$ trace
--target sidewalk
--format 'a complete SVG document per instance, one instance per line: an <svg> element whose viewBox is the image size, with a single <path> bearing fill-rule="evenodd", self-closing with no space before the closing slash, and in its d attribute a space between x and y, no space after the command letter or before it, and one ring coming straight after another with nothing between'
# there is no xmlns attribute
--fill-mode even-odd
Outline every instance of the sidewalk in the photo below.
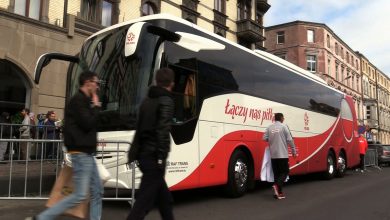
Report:
<svg viewBox="0 0 390 220"><path fill-rule="evenodd" d="M43 161L41 165L41 161L28 161L27 170L25 161L13 161L11 165L10 161L5 164L0 164L0 197L9 195L9 187L11 181L11 196L23 196L24 194L25 182L26 184L26 195L39 195L40 191L40 183L42 187L42 193L46 193L50 191L54 183L56 176L57 166L55 161Z"/></svg>
<svg viewBox="0 0 390 220"><path fill-rule="evenodd" d="M27 217L36 215L37 214L45 209L46 200L0 200L0 219L5 220L23 220ZM61 220L75 220L75 218L70 217L66 216L62 216L56 219Z"/></svg>

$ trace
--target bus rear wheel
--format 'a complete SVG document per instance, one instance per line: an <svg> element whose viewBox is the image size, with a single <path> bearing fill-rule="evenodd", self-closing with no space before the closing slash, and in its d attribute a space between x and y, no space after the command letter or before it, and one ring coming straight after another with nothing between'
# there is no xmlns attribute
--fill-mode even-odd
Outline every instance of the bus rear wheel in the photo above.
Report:
<svg viewBox="0 0 390 220"><path fill-rule="evenodd" d="M239 197L244 195L248 188L249 176L249 168L248 159L246 155L243 151L239 150L236 150L232 155L229 162L228 173L228 182L225 188L225 190L228 196L234 198Z"/></svg>
<svg viewBox="0 0 390 220"><path fill-rule="evenodd" d="M331 151L329 151L327 157L327 169L325 173L323 175L324 179L329 180L334 178L336 171L336 165L335 156L333 152Z"/></svg>
<svg viewBox="0 0 390 220"><path fill-rule="evenodd" d="M339 177L344 177L346 173L347 169L347 163L345 154L342 150L339 154L339 156L337 162L337 171L336 176Z"/></svg>

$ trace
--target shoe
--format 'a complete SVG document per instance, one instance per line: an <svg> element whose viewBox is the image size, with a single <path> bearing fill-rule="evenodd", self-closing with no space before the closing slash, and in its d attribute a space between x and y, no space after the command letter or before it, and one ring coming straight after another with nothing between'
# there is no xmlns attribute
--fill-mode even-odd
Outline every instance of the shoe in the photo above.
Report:
<svg viewBox="0 0 390 220"><path fill-rule="evenodd" d="M364 173L364 170L360 170L361 173Z"/></svg>
<svg viewBox="0 0 390 220"><path fill-rule="evenodd" d="M279 196L279 194L277 185L274 184L272 187L274 192L274 197L277 196L275 197Z"/></svg>
<svg viewBox="0 0 390 220"><path fill-rule="evenodd" d="M38 219L34 216L30 217L25 218L25 220L36 220Z"/></svg>
<svg viewBox="0 0 390 220"><path fill-rule="evenodd" d="M278 199L285 199L286 198L283 193L280 193L277 198Z"/></svg>

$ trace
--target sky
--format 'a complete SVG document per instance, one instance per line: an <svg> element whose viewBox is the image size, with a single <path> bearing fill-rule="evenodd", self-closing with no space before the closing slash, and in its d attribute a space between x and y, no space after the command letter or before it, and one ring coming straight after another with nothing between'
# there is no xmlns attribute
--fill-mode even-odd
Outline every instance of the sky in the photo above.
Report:
<svg viewBox="0 0 390 220"><path fill-rule="evenodd" d="M390 0L267 0L271 7L264 16L264 27L298 20L321 23L325 24L352 49L361 53L375 66L390 77Z"/></svg>

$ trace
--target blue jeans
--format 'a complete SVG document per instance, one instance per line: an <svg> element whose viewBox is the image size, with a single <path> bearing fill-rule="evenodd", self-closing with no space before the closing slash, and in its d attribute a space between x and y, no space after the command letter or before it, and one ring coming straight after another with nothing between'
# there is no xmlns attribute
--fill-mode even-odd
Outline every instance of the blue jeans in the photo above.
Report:
<svg viewBox="0 0 390 220"><path fill-rule="evenodd" d="M93 156L85 153L76 153L71 155L73 174L74 192L70 195L59 202L50 208L45 210L37 216L37 220L52 220L57 216L61 214L68 209L78 205L90 195L90 220L99 220L101 219L103 186L97 169L96 163Z"/></svg>

